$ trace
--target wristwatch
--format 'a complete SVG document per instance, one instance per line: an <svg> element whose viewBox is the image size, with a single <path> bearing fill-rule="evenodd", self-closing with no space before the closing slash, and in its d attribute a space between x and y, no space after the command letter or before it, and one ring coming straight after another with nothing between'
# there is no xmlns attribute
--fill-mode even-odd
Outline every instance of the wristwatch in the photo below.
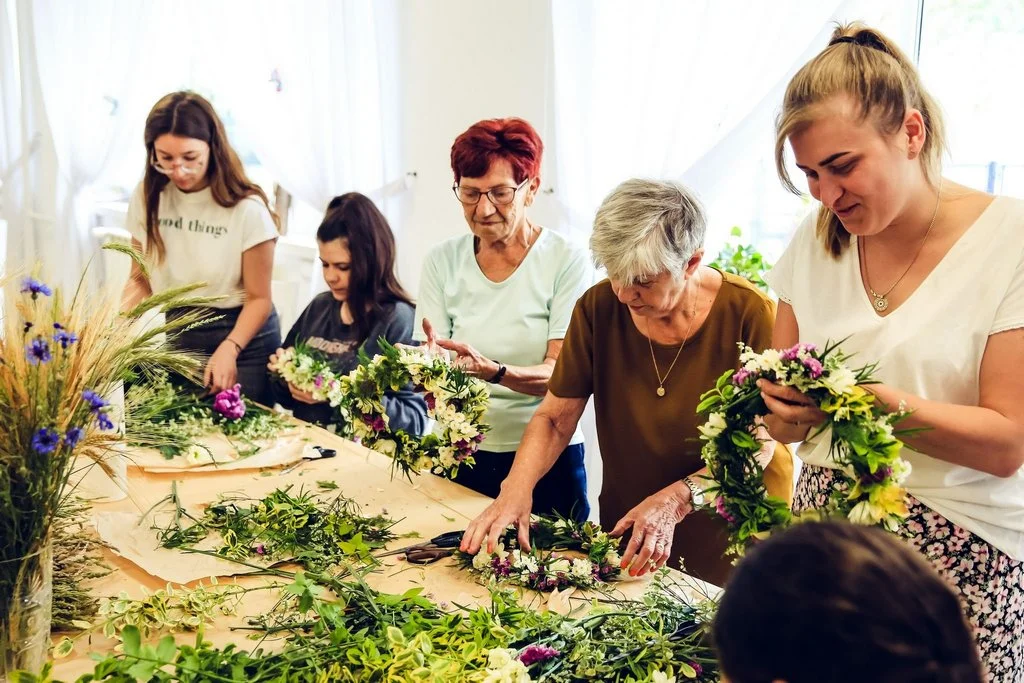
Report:
<svg viewBox="0 0 1024 683"><path fill-rule="evenodd" d="M507 371L507 367L499 361L495 361L499 367L497 373L487 382L494 384L499 384L505 375Z"/></svg>
<svg viewBox="0 0 1024 683"><path fill-rule="evenodd" d="M682 478L682 482L688 487L691 493L691 504L694 509L697 509L703 507L705 503L705 498L703 490L688 476Z"/></svg>

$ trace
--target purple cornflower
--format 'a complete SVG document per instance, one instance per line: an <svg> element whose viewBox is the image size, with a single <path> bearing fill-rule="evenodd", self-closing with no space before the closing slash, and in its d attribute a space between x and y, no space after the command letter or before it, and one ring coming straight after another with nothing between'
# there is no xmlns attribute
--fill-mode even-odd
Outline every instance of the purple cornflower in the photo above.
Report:
<svg viewBox="0 0 1024 683"><path fill-rule="evenodd" d="M542 663L557 657L562 653L558 650L544 645L533 644L528 646L518 655L517 659L528 667L536 663Z"/></svg>
<svg viewBox="0 0 1024 683"><path fill-rule="evenodd" d="M47 454L53 452L60 443L60 435L56 430L44 427L39 429L32 438L31 446L38 454Z"/></svg>
<svg viewBox="0 0 1024 683"><path fill-rule="evenodd" d="M105 430L112 430L114 426L113 422L109 418L107 414L103 412L97 412L96 417L100 429Z"/></svg>
<svg viewBox="0 0 1024 683"><path fill-rule="evenodd" d="M219 392L214 399L213 410L217 412L226 418L233 420L239 419L245 415L246 409L245 404L241 396L241 391L240 384L235 384L233 388Z"/></svg>
<svg viewBox="0 0 1024 683"><path fill-rule="evenodd" d="M21 293L30 293L33 300L38 298L40 294L47 296L52 296L52 290L44 283L31 277L27 277L22 280Z"/></svg>
<svg viewBox="0 0 1024 683"><path fill-rule="evenodd" d="M50 351L49 343L42 337L36 337L31 343L26 346L26 353L30 364L36 365L50 361L52 357Z"/></svg>
<svg viewBox="0 0 1024 683"><path fill-rule="evenodd" d="M72 344L78 340L77 335L57 326L60 324L56 323L54 324L58 331L53 335L54 342L60 345L63 349L67 349L70 344Z"/></svg>
<svg viewBox="0 0 1024 683"><path fill-rule="evenodd" d="M84 430L80 427L70 427L67 431L64 437L64 441L67 447L71 449L74 449L84 436Z"/></svg>
<svg viewBox="0 0 1024 683"><path fill-rule="evenodd" d="M108 403L98 394L91 390L87 389L84 390L82 395L84 400L89 403L90 409L91 412L95 413L108 405Z"/></svg>

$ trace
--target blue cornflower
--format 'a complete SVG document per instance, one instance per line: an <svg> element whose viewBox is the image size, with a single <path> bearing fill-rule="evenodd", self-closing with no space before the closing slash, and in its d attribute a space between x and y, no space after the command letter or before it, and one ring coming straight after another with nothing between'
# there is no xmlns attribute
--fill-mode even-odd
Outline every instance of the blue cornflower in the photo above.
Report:
<svg viewBox="0 0 1024 683"><path fill-rule="evenodd" d="M78 339L76 334L60 328L53 336L55 343L60 344L63 349L67 349L69 345L77 341Z"/></svg>
<svg viewBox="0 0 1024 683"><path fill-rule="evenodd" d="M48 362L52 358L47 340L42 337L36 337L31 343L26 346L26 351L30 364L35 365Z"/></svg>
<svg viewBox="0 0 1024 683"><path fill-rule="evenodd" d="M70 427L64 436L64 441L68 448L74 449L84 436L84 429L80 427Z"/></svg>
<svg viewBox="0 0 1024 683"><path fill-rule="evenodd" d="M34 450L40 454L47 454L53 452L60 442L60 434L55 430L43 427L39 429L33 437L31 444Z"/></svg>
<svg viewBox="0 0 1024 683"><path fill-rule="evenodd" d="M113 422L109 418L107 414L103 412L98 412L96 416L100 429L105 430L112 430L114 426Z"/></svg>
<svg viewBox="0 0 1024 683"><path fill-rule="evenodd" d="M52 295L52 291L45 283L30 277L25 277L22 281L21 293L30 293L33 299L37 298L39 294L50 296Z"/></svg>
<svg viewBox="0 0 1024 683"><path fill-rule="evenodd" d="M91 412L95 413L109 404L99 395L93 391L87 389L83 391L83 398L89 403Z"/></svg>

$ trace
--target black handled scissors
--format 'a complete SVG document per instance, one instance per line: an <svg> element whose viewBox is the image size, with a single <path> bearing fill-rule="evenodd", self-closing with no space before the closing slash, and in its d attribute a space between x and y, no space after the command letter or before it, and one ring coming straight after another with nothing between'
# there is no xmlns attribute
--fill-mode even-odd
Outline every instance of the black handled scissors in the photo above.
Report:
<svg viewBox="0 0 1024 683"><path fill-rule="evenodd" d="M445 533L435 537L426 542L405 547L385 552L375 557L381 558L400 554L404 554L407 561L416 564L428 564L449 556L460 546L464 531L460 530Z"/></svg>

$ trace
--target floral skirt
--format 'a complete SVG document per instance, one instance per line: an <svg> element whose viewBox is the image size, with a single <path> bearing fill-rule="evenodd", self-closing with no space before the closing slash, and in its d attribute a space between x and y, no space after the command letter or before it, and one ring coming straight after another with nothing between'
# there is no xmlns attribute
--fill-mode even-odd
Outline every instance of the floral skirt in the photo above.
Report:
<svg viewBox="0 0 1024 683"><path fill-rule="evenodd" d="M909 500L910 515L906 525L908 542L928 559L958 594L974 633L989 680L999 683L1015 683L1024 680L1024 563L1015 560L974 534L952 523L911 496ZM823 508L836 483L833 469L804 464L795 492L794 511Z"/></svg>

